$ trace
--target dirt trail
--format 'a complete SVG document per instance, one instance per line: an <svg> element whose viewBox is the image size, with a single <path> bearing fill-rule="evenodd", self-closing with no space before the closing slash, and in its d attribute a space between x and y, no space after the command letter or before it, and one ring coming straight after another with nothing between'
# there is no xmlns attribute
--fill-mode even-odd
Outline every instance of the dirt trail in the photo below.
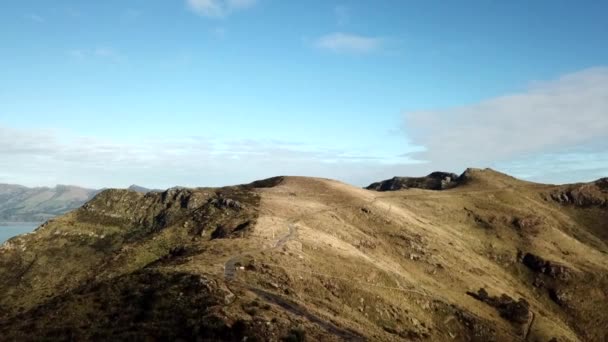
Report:
<svg viewBox="0 0 608 342"><path fill-rule="evenodd" d="M367 340L359 334L353 331L342 329L314 315L300 305L290 300L264 290L246 285L248 289L260 297L279 306L295 315L305 318L312 322L317 324L330 333L345 340L360 341ZM283 247L286 243L296 238L297 234L297 222L307 217L329 211L340 209L356 207L360 207L362 204L356 204L320 210L304 214L291 218L287 226L288 230L286 234L279 238L273 246L244 252L234 256L227 260L224 265L224 277L227 284L237 281L236 276L238 262L245 256L272 250ZM387 270L395 275L393 278L397 284L398 288L404 291L409 291L425 295L425 293L403 287L394 270ZM362 205L371 205L378 200L384 198L399 197L392 193L390 195L378 196ZM416 197L429 194L412 194L403 198ZM483 190L475 190L467 192L475 193L487 192ZM385 269L383 266L379 268Z"/></svg>
<svg viewBox="0 0 608 342"><path fill-rule="evenodd" d="M255 250L248 251L234 256L225 262L224 267L224 277L226 281L233 281L236 275L237 270L236 265L241 258L247 255L255 254L270 250L279 248L285 245L288 241L293 240L297 233L297 229L294 223L290 223L288 226L288 233L279 239L272 247Z"/></svg>
<svg viewBox="0 0 608 342"><path fill-rule="evenodd" d="M294 315L302 317L318 325L325 330L330 333L345 340L352 341L366 341L366 339L356 332L349 330L340 328L333 324L315 315L302 306L293 301L276 294L251 286L247 286L247 288L261 298L267 301L275 304ZM245 255L281 248L289 241L293 240L297 234L297 228L295 223L289 223L288 228L288 232L283 236L271 247L243 253L229 259L224 266L224 275L226 282L235 281L236 272L236 265L239 259Z"/></svg>
<svg viewBox="0 0 608 342"><path fill-rule="evenodd" d="M328 332L344 340L353 341L366 341L366 338L354 331L340 328L326 320L320 318L312 313L302 306L294 302L279 295L254 287L246 285L248 289L260 297L283 308L285 310L297 316L305 318L311 322L315 323ZM291 221L288 225L288 232L277 240L274 246L245 252L232 257L224 263L224 277L228 288L235 298L234 292L229 289L229 283L236 281L237 265L238 261L246 255L255 254L283 247L288 242L295 239L297 235L297 229L296 222L308 216L318 214L318 212L312 212L291 219ZM334 208L322 210L322 212L336 209ZM377 198L374 199L368 203L373 203Z"/></svg>
<svg viewBox="0 0 608 342"><path fill-rule="evenodd" d="M234 256L225 262L224 267L224 276L227 281L234 281L236 274L236 265L241 258L247 255L255 254L284 246L288 241L293 240L297 233L296 223L301 220L307 217L323 213L329 211L348 208L357 207L362 205L349 205L347 206L336 207L319 210L301 215L290 219L291 222L288 225L288 232L277 241L274 246L266 248L244 252ZM376 196L371 200L365 203L364 205L371 205L378 200L384 198L388 198L401 197L396 195L398 193L393 191L390 195ZM470 190L463 193L477 193L490 192L495 190ZM428 194L409 194L403 197L407 199L411 197L428 196ZM401 284L398 285L402 288Z"/></svg>

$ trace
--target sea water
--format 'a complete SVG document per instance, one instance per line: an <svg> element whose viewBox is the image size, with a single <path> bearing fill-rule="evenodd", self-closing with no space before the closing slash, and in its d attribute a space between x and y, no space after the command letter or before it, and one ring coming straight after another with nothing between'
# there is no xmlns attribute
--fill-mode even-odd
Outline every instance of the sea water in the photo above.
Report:
<svg viewBox="0 0 608 342"><path fill-rule="evenodd" d="M42 223L36 222L34 223L30 222L8 223L4 223L0 222L0 244L4 242L12 237L22 234L31 232Z"/></svg>

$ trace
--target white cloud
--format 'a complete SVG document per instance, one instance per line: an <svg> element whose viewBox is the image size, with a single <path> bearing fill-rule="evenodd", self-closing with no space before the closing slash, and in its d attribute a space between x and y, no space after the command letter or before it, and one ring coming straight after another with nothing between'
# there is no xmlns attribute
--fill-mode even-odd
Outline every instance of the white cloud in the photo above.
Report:
<svg viewBox="0 0 608 342"><path fill-rule="evenodd" d="M176 185L193 186L216 186L242 183L278 175L300 175L336 178L359 185L366 185L378 179L391 176L406 163L405 159L388 161L379 156L351 151L318 148L296 143L280 141L241 140L223 141L198 137L140 139L136 141L120 141L76 136L64 131L25 130L8 128L0 125L0 168L2 175L0 182L16 183L30 186L62 184L73 184L91 187L124 186L135 183L153 187L168 187Z"/></svg>
<svg viewBox="0 0 608 342"><path fill-rule="evenodd" d="M219 18L224 17L235 11L242 10L252 7L256 4L256 0L187 0L187 4L189 8L198 14L209 17L214 17Z"/></svg>
<svg viewBox="0 0 608 342"><path fill-rule="evenodd" d="M603 146L593 146L585 148L579 148L567 149L563 151L554 153L540 153L507 162L497 164L496 167L504 170L510 173L531 181L566 183L571 183L594 180L608 176L608 143Z"/></svg>
<svg viewBox="0 0 608 342"><path fill-rule="evenodd" d="M379 50L383 44L383 38L371 37L346 33L337 32L322 36L315 41L315 46L321 49L329 50L335 52L363 53L367 53Z"/></svg>
<svg viewBox="0 0 608 342"><path fill-rule="evenodd" d="M406 114L404 126L405 132L412 143L426 147L425 151L414 156L430 163L434 168L451 169L461 169L467 166L497 164L524 159L534 158L536 154L557 153L574 148L586 147L585 151L579 153L590 153L588 149L608 141L608 68L597 67L566 75L554 80L534 83L526 92L489 99L475 104L441 110L420 111Z"/></svg>

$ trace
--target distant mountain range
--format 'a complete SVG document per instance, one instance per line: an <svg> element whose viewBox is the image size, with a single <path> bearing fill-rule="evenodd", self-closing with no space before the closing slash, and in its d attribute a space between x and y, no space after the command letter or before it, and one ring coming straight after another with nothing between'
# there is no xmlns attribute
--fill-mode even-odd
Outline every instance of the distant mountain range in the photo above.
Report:
<svg viewBox="0 0 608 342"><path fill-rule="evenodd" d="M64 214L79 207L104 189L99 190L67 185L58 185L52 188L48 187L37 187L31 188L19 185L7 184L0 184L0 222L42 222L56 216ZM152 190L136 185L132 185L128 189L142 193L146 193Z"/></svg>

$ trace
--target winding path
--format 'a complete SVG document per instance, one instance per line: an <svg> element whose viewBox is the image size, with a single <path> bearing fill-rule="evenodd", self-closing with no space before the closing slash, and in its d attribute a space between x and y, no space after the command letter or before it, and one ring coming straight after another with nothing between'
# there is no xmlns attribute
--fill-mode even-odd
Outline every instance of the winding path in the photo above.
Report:
<svg viewBox="0 0 608 342"><path fill-rule="evenodd" d="M288 233L279 239L273 246L268 248L264 248L257 250L248 251L232 257L224 263L224 277L226 281L233 281L235 278L237 270L236 265L240 259L246 255L262 252L279 248L285 245L288 241L293 240L297 233L297 229L294 223L290 223L288 226Z"/></svg>
<svg viewBox="0 0 608 342"><path fill-rule="evenodd" d="M355 331L341 328L319 317L312 313L303 306L294 301L273 293L251 286L247 286L247 288L261 298L267 301L275 304L287 311L293 314L304 318L316 324L328 332L345 340L352 341L366 341L366 339ZM294 222L288 224L288 232L283 236L271 247L242 253L229 259L224 265L224 275L227 287L229 282L234 282L237 270L236 265L242 256L280 248L297 236L297 228ZM231 290L233 298L237 298Z"/></svg>
<svg viewBox="0 0 608 342"><path fill-rule="evenodd" d="M246 285L247 289L251 291L260 297L279 306L288 311L298 316L303 317L320 326L328 332L334 335L350 341L365 341L365 338L356 332L349 330L340 328L333 324L316 316L310 312L304 307L293 301L276 294L254 287ZM287 233L278 239L273 246L244 252L230 258L224 264L224 276L226 284L233 297L232 303L236 298L234 292L230 289L229 284L236 281L237 265L238 261L245 256L259 253L280 248L290 241L295 239L297 235L297 228L296 223L306 217L341 208L361 207L361 204L325 209L301 215L292 219L288 225L288 229ZM395 278L398 288L404 291L415 292L423 295L427 294L411 289L404 288L398 278ZM377 196L364 204L370 205L380 198L388 198L397 196ZM417 194L404 197L416 197L422 195L428 196L428 194ZM483 190L479 191L468 191L472 193L487 192ZM397 273L393 270L388 270L392 273Z"/></svg>

